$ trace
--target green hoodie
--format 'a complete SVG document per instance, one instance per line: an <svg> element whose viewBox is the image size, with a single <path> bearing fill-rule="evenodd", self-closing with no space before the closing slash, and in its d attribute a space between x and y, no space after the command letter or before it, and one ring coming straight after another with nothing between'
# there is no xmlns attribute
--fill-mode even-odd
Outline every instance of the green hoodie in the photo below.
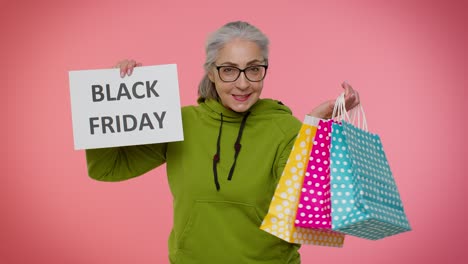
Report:
<svg viewBox="0 0 468 264"><path fill-rule="evenodd" d="M121 181L140 175L166 162L168 180L173 197L174 224L169 239L169 258L171 263L184 264L231 264L252 263L271 264L300 263L299 245L286 242L260 229L261 223L268 211L269 205L301 124L281 102L269 99L261 99L249 109L249 115L234 112L222 106L218 101L198 99L199 106L182 107L182 114L184 133L184 141L158 144L86 150L89 175L96 180L109 181ZM241 146L235 159L235 145L238 138ZM232 169L231 180L227 179Z"/></svg>

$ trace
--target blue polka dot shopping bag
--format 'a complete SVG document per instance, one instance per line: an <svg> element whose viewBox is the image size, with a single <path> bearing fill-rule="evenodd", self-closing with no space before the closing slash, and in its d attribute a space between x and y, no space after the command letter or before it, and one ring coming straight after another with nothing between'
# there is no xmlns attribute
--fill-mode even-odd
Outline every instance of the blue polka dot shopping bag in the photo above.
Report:
<svg viewBox="0 0 468 264"><path fill-rule="evenodd" d="M368 131L362 106L357 106L358 112L350 118L344 109L344 93L337 100L335 107L340 116L348 117L341 120L343 124L332 123L332 133L330 153L330 162L332 213L332 230L354 236L372 240L380 239L411 230L410 226L405 213L396 184L391 171L379 136ZM358 126L353 125L357 115L360 122ZM362 115L362 130L360 121Z"/></svg>

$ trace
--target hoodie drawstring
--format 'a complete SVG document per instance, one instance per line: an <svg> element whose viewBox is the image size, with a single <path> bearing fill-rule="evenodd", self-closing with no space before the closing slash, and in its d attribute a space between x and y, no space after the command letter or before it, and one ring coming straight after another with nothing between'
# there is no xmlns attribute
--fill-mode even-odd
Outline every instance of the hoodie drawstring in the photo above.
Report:
<svg viewBox="0 0 468 264"><path fill-rule="evenodd" d="M233 163L228 176L228 177L229 182L232 178L236 163L239 152L240 152L241 146L240 142L245 125L247 118L250 114L250 112L247 112L247 113L243 118L238 134L238 136L237 138L234 146L235 150L234 162Z"/></svg>
<svg viewBox="0 0 468 264"><path fill-rule="evenodd" d="M218 137L217 140L217 149L216 153L213 158L213 164L214 180L216 187L217 191L219 191L220 187L219 180L218 182L217 167L217 163L219 162L220 158L220 142L222 129L223 121L223 115L221 112L221 120Z"/></svg>
<svg viewBox="0 0 468 264"><path fill-rule="evenodd" d="M251 112L247 112L244 116L241 123L236 141L234 145L235 152L233 164L232 164L228 177L229 182L232 178L236 164L237 158L239 154L241 148L241 144L240 143L243 132L246 122L247 119ZM221 190L220 189L220 185L218 179L217 168L217 164L220 160L220 143L223 121L223 115L221 112L221 121L217 142L217 149L216 153L213 158L213 166L214 180L217 191Z"/></svg>

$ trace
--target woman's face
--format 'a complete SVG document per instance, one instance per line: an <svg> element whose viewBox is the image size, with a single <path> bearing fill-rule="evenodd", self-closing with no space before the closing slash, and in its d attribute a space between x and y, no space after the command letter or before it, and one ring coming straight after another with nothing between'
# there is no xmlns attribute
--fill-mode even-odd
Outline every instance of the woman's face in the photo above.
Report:
<svg viewBox="0 0 468 264"><path fill-rule="evenodd" d="M216 66L234 66L241 69L245 69L246 67L258 65L266 65L265 59L264 59L260 48L256 43L249 41L240 39L236 39L227 43L218 53L218 57L213 67L208 73L209 78L214 83L218 94L224 107L232 110L236 112L246 112L252 105L256 103L260 96L263 86L263 81L255 82L249 81L245 76L245 72L240 74L237 80L232 82L226 82L220 79Z"/></svg>

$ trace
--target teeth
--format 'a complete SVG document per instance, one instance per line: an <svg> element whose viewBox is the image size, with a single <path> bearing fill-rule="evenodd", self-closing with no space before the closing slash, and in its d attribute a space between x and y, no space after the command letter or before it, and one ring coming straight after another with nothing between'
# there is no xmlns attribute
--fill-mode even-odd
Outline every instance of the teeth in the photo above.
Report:
<svg viewBox="0 0 468 264"><path fill-rule="evenodd" d="M240 102L242 102L247 101L250 95L251 94L246 94L248 95L232 95L234 99Z"/></svg>

